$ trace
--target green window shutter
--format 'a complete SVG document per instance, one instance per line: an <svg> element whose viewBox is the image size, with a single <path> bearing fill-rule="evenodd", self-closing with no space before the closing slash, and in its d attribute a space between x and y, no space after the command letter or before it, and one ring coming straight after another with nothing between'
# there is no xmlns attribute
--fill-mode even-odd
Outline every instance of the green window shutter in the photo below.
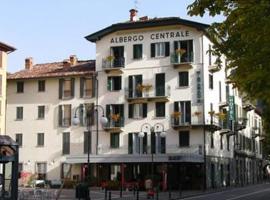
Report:
<svg viewBox="0 0 270 200"><path fill-rule="evenodd" d="M165 42L165 55L166 57L170 55L170 43L169 42Z"/></svg>
<svg viewBox="0 0 270 200"><path fill-rule="evenodd" d="M84 94L84 86L85 78L81 77L80 80L80 98L83 98Z"/></svg>
<svg viewBox="0 0 270 200"><path fill-rule="evenodd" d="M108 91L112 91L112 77L108 77L107 82L107 89Z"/></svg>
<svg viewBox="0 0 270 200"><path fill-rule="evenodd" d="M148 113L147 107L147 103L144 103L143 106L143 118L146 118L147 116L147 111Z"/></svg>
<svg viewBox="0 0 270 200"><path fill-rule="evenodd" d="M75 89L75 79L73 78L71 78L71 97L74 97Z"/></svg>
<svg viewBox="0 0 270 200"><path fill-rule="evenodd" d="M131 104L128 104L128 116L129 118L133 118L133 114L134 116L133 111L133 106L135 105Z"/></svg>
<svg viewBox="0 0 270 200"><path fill-rule="evenodd" d="M59 79L59 99L62 99L63 93L63 83L64 79Z"/></svg>
<svg viewBox="0 0 270 200"><path fill-rule="evenodd" d="M133 153L133 133L129 133L128 136L128 153L131 154Z"/></svg>
<svg viewBox="0 0 270 200"><path fill-rule="evenodd" d="M63 115L62 110L62 105L59 105L58 110L58 123L61 128L63 124L62 125L63 119L62 121L63 116L62 113Z"/></svg>
<svg viewBox="0 0 270 200"><path fill-rule="evenodd" d="M155 43L151 43L151 57L155 57Z"/></svg>

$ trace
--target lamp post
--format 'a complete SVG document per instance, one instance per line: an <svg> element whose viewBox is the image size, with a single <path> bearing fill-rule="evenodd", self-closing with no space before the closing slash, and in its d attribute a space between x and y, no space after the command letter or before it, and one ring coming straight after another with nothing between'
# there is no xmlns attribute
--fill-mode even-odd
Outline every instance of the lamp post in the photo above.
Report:
<svg viewBox="0 0 270 200"><path fill-rule="evenodd" d="M166 136L166 132L164 130L164 125L160 123L155 123L152 127L149 123L145 123L141 125L141 129L139 134L140 142L140 146L143 146L141 145L142 141L141 140L144 136L144 132L146 132L150 131L151 133L153 132L162 138L165 138ZM153 155L155 151L155 148L154 150L151 144L151 173L152 185L153 187L154 175L154 159ZM160 145L159 141L157 139L155 147L156 146ZM145 130L147 131L142 131ZM161 127L161 131L160 129Z"/></svg>
<svg viewBox="0 0 270 200"><path fill-rule="evenodd" d="M102 126L104 126L108 123L108 119L105 117L104 112L104 108L100 105L96 105L87 107L86 105L85 110L86 114L85 116L87 132L87 169L87 175L85 178L85 182L86 180L89 184L90 176L90 143L91 125L91 120L93 116L93 112L96 111L97 113L97 109L100 108L102 109L102 117L100 118L100 122ZM77 115L78 110L82 107L78 106L75 110L74 116L73 119L73 123L74 125L78 125L80 123L80 119ZM89 193L89 200L90 200L90 191Z"/></svg>

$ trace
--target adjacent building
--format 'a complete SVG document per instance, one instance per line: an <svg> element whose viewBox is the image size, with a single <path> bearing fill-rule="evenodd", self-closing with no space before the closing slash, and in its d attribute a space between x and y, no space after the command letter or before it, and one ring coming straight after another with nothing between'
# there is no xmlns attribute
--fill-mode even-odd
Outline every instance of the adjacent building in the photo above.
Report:
<svg viewBox="0 0 270 200"><path fill-rule="evenodd" d="M262 124L260 114L253 105L243 100L242 96L230 81L225 58L211 55L212 44L206 33L208 25L175 17L159 18L137 17L137 10L131 9L129 21L112 25L87 36L87 40L96 44L96 61L79 62L73 63L75 58L71 56L70 61L32 66L31 58L26 60L26 69L8 76L7 129L9 134L16 138L21 146L20 160L22 168L38 174L40 178L53 179L68 178L76 181L83 180L89 171L87 165L89 151L91 167L91 178L97 184L110 180L118 180L124 185L136 181L142 182L148 178L154 178L159 181L163 189L170 187L178 188L177 182L185 189L195 189L226 186L259 182L262 177ZM80 125L76 126L71 123L73 115L80 115ZM99 123L99 118L104 114L109 122L103 126ZM95 104L91 117L84 113ZM89 118L96 120L91 121L91 126L85 127L85 120Z"/></svg>
<svg viewBox="0 0 270 200"><path fill-rule="evenodd" d="M16 50L15 48L11 46L4 43L0 42L0 134L5 134L6 130L5 129L5 125L6 117L5 119L6 113L6 82L7 66L7 62L8 54Z"/></svg>

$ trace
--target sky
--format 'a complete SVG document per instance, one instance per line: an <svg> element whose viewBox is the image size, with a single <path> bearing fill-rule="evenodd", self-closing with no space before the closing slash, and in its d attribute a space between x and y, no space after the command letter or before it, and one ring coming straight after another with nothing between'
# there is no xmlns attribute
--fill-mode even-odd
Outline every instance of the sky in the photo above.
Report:
<svg viewBox="0 0 270 200"><path fill-rule="evenodd" d="M191 17L187 15L187 6L195 0L38 0L10 0L6 1L1 1L0 24L0 41L15 47L17 50L9 55L8 62L8 72L14 72L24 68L24 60L28 57L33 57L34 64L62 61L72 55L76 55L81 60L95 59L95 44L87 41L84 37L114 23L126 21L129 19L129 10L137 5L138 16L159 17L170 17L175 16L190 20L209 24L223 20L222 16L214 17L204 16L206 17Z"/></svg>

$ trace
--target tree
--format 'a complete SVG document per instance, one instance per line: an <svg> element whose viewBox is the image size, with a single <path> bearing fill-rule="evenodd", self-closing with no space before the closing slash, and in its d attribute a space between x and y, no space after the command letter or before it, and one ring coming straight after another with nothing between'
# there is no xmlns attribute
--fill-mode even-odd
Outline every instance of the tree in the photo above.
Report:
<svg viewBox="0 0 270 200"><path fill-rule="evenodd" d="M252 100L260 99L264 104L263 112L264 120L264 124L267 132L269 133L270 129L270 116L268 115L270 112L270 33L270 0L195 0L192 4L188 6L188 14L192 16L197 15L203 16L207 11L210 16L221 15L225 16L224 21L219 23L213 23L207 31L209 37L213 43L213 51L218 57L222 54L226 55L227 64L227 68L233 69L230 78L239 90L247 94L248 98ZM269 139L269 153L270 151L270 137Z"/></svg>

